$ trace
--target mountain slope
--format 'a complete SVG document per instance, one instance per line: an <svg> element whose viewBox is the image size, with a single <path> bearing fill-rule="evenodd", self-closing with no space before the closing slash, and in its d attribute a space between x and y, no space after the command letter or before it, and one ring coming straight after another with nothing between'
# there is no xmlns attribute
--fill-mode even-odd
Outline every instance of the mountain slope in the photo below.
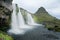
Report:
<svg viewBox="0 0 60 40"><path fill-rule="evenodd" d="M57 28L55 28L55 27L59 28L60 26L60 20L52 16L42 7L40 7L34 15L33 14L34 19L37 23L41 23L44 24L49 30L51 27L52 30Z"/></svg>

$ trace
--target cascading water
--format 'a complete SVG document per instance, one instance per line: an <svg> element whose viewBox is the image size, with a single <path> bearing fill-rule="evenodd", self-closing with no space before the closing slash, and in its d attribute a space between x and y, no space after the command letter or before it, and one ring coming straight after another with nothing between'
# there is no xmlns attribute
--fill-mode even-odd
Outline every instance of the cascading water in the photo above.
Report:
<svg viewBox="0 0 60 40"><path fill-rule="evenodd" d="M16 7L14 3L13 6L13 11L12 15L11 19L12 17L11 22L12 20L11 24L12 28L15 28L13 29L17 28L18 25L17 22L16 10Z"/></svg>
<svg viewBox="0 0 60 40"><path fill-rule="evenodd" d="M30 25L40 25L42 24L38 24L34 22L32 15L28 12L27 15L27 24Z"/></svg>
<svg viewBox="0 0 60 40"><path fill-rule="evenodd" d="M11 24L11 28L8 32L10 35L10 33L15 34L23 34L24 32L25 31L21 29L21 31L19 28L18 19L16 13L16 6L17 5L13 4L13 11L11 19L12 18L11 22L12 20ZM20 21L19 22L22 22L23 25L23 21L19 19ZM20 16L21 16L21 15L20 14Z"/></svg>
<svg viewBox="0 0 60 40"><path fill-rule="evenodd" d="M29 24L33 24L31 25L35 24L35 23L30 13L27 13L27 23Z"/></svg>
<svg viewBox="0 0 60 40"><path fill-rule="evenodd" d="M22 15L20 11L20 10L19 8L18 19L19 26L21 26L25 25L25 23Z"/></svg>
<svg viewBox="0 0 60 40"><path fill-rule="evenodd" d="M23 17L20 11L20 7L17 8L19 8L18 19L18 25L20 29L29 30L27 29L32 29L32 26L30 26L26 25Z"/></svg>
<svg viewBox="0 0 60 40"><path fill-rule="evenodd" d="M23 17L20 11L20 8L19 11L16 15L16 6L17 5L13 4L13 11L12 15L11 19L12 17L11 28L8 32L10 34L23 34L28 30L34 28L31 26L29 26L25 24ZM18 6L18 8L19 8L19 7Z"/></svg>

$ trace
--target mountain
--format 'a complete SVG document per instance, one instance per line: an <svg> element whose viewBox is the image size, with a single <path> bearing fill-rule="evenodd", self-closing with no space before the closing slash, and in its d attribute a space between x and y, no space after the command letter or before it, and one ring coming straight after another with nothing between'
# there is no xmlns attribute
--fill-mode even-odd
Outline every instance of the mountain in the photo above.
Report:
<svg viewBox="0 0 60 40"><path fill-rule="evenodd" d="M50 30L51 28L51 30L59 28L57 29L60 31L59 29L60 29L60 20L55 17L50 15L45 9L44 7L40 7L37 11L33 16L34 20L38 23L43 23L41 24L46 25L44 26ZM58 28L55 28L56 27Z"/></svg>
<svg viewBox="0 0 60 40"><path fill-rule="evenodd" d="M36 19L35 17L35 20L39 20L38 23L40 23L43 21L52 21L56 18L52 16L44 9L46 8L40 7L34 15L38 18ZM40 21L41 22L39 22L39 21Z"/></svg>
<svg viewBox="0 0 60 40"><path fill-rule="evenodd" d="M47 12L44 7L40 7L37 11L36 13L47 13Z"/></svg>

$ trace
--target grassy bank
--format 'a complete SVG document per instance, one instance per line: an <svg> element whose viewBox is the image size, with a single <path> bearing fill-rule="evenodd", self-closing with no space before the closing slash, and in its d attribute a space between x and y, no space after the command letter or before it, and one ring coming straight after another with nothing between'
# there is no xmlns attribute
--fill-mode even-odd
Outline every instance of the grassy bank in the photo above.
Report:
<svg viewBox="0 0 60 40"><path fill-rule="evenodd" d="M13 40L13 38L7 34L1 31L0 32L0 40Z"/></svg>

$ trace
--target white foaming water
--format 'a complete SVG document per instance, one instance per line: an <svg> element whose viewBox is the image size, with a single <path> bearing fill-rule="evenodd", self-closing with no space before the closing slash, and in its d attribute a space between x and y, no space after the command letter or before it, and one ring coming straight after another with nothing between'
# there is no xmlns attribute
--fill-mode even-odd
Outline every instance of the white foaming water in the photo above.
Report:
<svg viewBox="0 0 60 40"><path fill-rule="evenodd" d="M27 13L27 23L29 24L33 24L31 25L35 24L35 23L30 13Z"/></svg>
<svg viewBox="0 0 60 40"><path fill-rule="evenodd" d="M20 10L19 8L18 18L19 26L21 26L25 24L23 17L20 11Z"/></svg>

